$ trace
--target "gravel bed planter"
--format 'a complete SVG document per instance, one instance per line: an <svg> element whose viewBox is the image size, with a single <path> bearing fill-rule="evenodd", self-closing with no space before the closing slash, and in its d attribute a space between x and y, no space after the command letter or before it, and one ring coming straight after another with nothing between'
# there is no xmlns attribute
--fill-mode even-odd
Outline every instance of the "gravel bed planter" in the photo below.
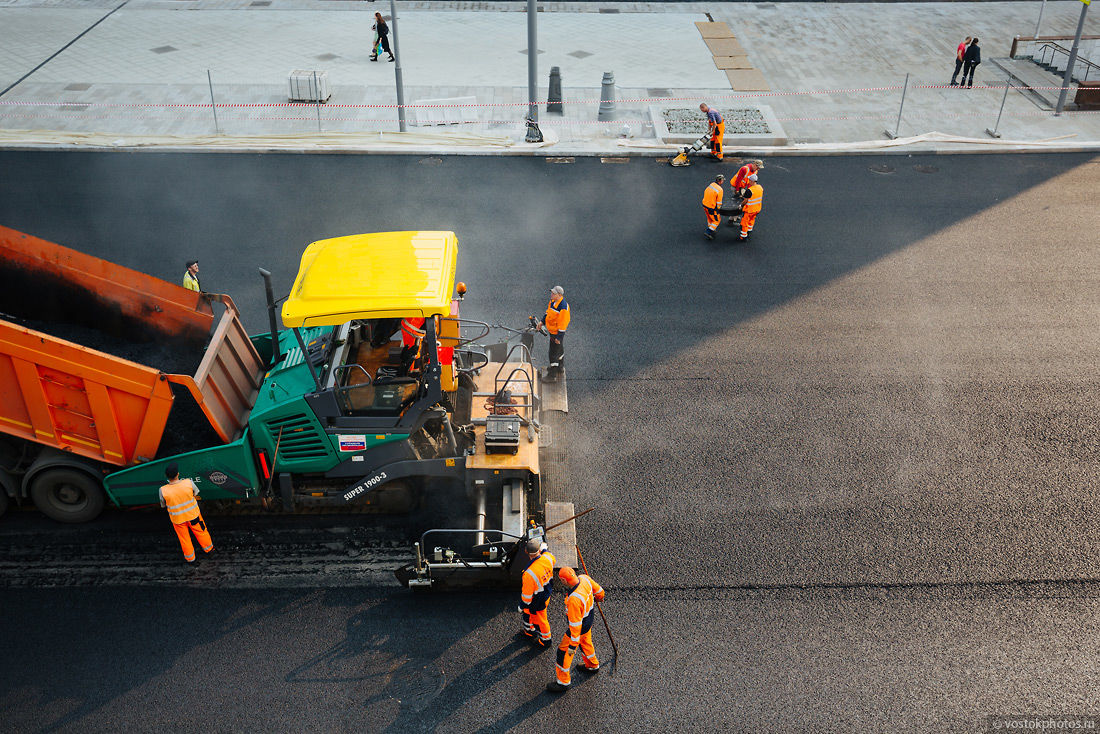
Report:
<svg viewBox="0 0 1100 734"><path fill-rule="evenodd" d="M725 122L724 143L726 147L768 146L787 145L787 136L770 107L763 105L720 110ZM706 116L696 107L666 107L650 106L649 110L656 137L664 143L683 144L693 143L707 131Z"/></svg>

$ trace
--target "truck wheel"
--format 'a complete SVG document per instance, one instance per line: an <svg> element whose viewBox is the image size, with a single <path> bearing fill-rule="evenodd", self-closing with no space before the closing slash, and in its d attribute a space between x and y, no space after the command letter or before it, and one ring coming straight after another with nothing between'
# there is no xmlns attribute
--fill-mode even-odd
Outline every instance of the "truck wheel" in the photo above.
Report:
<svg viewBox="0 0 1100 734"><path fill-rule="evenodd" d="M102 488L94 478L82 471L75 469L59 467L45 470L38 474L31 483L30 492L31 498L38 509L49 517L57 521L67 523L81 523L90 521L99 515L105 505L105 494Z"/></svg>

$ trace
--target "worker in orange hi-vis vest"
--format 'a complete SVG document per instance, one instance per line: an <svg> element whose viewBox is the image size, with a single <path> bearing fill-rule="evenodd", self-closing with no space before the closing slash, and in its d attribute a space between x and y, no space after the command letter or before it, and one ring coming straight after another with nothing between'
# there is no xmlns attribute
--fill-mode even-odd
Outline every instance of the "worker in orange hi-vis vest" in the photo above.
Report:
<svg viewBox="0 0 1100 734"><path fill-rule="evenodd" d="M543 380L552 382L561 378L564 374L564 340L571 318L570 306L564 297L564 289L559 285L551 288L549 301L544 317L539 321L549 335L548 366Z"/></svg>
<svg viewBox="0 0 1100 734"><path fill-rule="evenodd" d="M722 187L725 178L722 174L718 174L712 183L708 184L702 199L702 205L705 211L707 224L706 235L707 239L713 240L717 228L721 221L721 208L724 193Z"/></svg>
<svg viewBox="0 0 1100 734"><path fill-rule="evenodd" d="M420 355L423 338L426 334L424 327L426 321L425 317L408 317L401 320L402 348L400 358L403 374L409 374L416 360Z"/></svg>
<svg viewBox="0 0 1100 734"><path fill-rule="evenodd" d="M740 240L746 240L753 229L757 216L762 209L763 189L759 183L753 182L751 186L743 193L744 204L742 210Z"/></svg>
<svg viewBox="0 0 1100 734"><path fill-rule="evenodd" d="M159 489L160 505L166 507L181 546L185 560L189 563L195 561L195 552L190 536L192 532L206 554L213 550L213 542L198 507L199 491L192 480L180 478L177 464L173 462L166 466L165 472L168 482Z"/></svg>
<svg viewBox="0 0 1100 734"><path fill-rule="evenodd" d="M540 648L549 647L552 638L546 610L552 590L553 571L556 560L554 556L546 550L546 545L539 539L532 539L527 542L525 549L530 562L522 577L520 610L523 616L523 633Z"/></svg>
<svg viewBox="0 0 1100 734"><path fill-rule="evenodd" d="M559 578L566 589L565 604L569 628L562 640L557 651L556 664L556 679L547 685L547 690L554 692L564 692L571 684L571 667L574 655L579 646L582 658L581 669L590 674L598 672L600 666L592 640L591 629L596 602L603 600L605 595L602 587L587 575L578 575L574 569L564 566L559 573Z"/></svg>

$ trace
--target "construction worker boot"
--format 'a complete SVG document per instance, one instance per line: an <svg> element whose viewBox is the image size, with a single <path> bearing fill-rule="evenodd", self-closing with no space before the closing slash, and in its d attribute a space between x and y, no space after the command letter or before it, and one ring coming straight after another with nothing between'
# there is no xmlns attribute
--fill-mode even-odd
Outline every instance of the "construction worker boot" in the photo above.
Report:
<svg viewBox="0 0 1100 734"><path fill-rule="evenodd" d="M590 675L593 675L598 673L601 667L598 665L594 667L589 667L583 664L576 666L578 670L580 670Z"/></svg>
<svg viewBox="0 0 1100 734"><path fill-rule="evenodd" d="M546 685L546 690L553 693L562 693L568 690L569 686L564 685L555 679Z"/></svg>

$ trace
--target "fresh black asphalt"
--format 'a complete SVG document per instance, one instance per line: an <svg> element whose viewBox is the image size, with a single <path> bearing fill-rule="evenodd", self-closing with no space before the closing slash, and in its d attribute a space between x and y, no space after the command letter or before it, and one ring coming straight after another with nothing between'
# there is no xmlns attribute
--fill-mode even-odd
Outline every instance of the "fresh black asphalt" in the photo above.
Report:
<svg viewBox="0 0 1100 734"><path fill-rule="evenodd" d="M205 288L232 294L252 332L266 328L259 266L275 272L278 293L286 293L304 245L329 236L395 229L453 229L460 237L459 277L470 285L463 315L520 326L544 306L549 285L562 284L574 312L568 363L571 412L557 442L568 450L563 476L578 508L597 507L577 528L590 570L609 589L606 610L620 648L618 664L557 700L541 690L553 673L552 656L515 643L514 598L503 594L416 595L388 585L382 573L355 586L341 581L338 564L311 566L317 582L281 583L279 565L238 585L203 570L279 553L281 545L246 554L242 537L264 544L262 518L250 518L225 555L205 560L178 584L148 584L119 570L108 584L20 582L17 568L0 563L3 662L0 701L4 730L87 730L454 731L979 730L994 713L1087 714L1099 711L1100 530L1093 519L1100 454L1097 450L1100 164L1080 155L774 158L766 160L764 209L749 243L737 243L723 225L715 242L703 240L702 190L719 167L708 162L677 170L645 158L553 164L540 158L183 154L1 153L0 223L175 281L189 258L199 258ZM166 565L177 561L170 532L129 516L107 516L98 530L64 530L49 562L79 569L81 546L125 549L127 536L158 545ZM45 521L27 512L0 519L1 554L32 566ZM611 645L597 628L599 656L610 663ZM564 630L558 597L552 611L555 639ZM303 517L301 527L333 525L333 519Z"/></svg>

